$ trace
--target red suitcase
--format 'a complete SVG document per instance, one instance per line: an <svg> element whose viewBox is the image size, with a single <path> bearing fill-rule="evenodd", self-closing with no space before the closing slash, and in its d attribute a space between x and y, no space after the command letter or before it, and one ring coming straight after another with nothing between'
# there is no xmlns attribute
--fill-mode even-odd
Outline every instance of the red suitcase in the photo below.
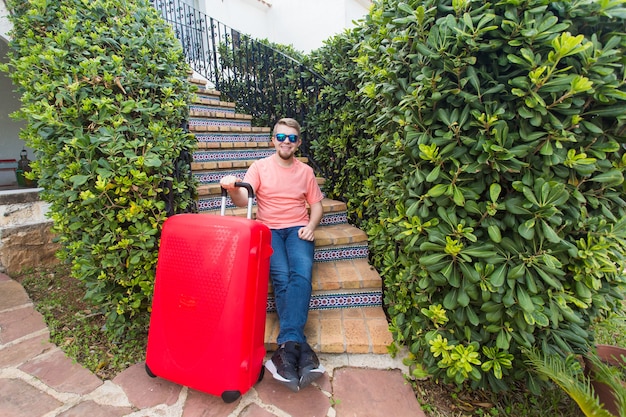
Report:
<svg viewBox="0 0 626 417"><path fill-rule="evenodd" d="M263 361L265 356L264 335L269 269L269 259L271 255L271 232L264 224L251 219L253 192L250 184L236 183L248 190L248 218L224 216L226 193L222 188L222 216L203 214L181 214L170 217L164 223L158 257L145 365L147 373L153 377L157 376L194 389L222 397L225 402L234 402L263 377Z"/></svg>

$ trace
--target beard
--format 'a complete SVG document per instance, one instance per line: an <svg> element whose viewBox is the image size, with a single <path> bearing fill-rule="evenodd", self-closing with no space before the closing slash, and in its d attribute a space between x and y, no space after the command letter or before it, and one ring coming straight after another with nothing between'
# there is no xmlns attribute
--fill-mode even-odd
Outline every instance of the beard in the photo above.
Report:
<svg viewBox="0 0 626 417"><path fill-rule="evenodd" d="M291 149L279 149L278 153L279 157L285 161L289 161L294 155L295 151Z"/></svg>

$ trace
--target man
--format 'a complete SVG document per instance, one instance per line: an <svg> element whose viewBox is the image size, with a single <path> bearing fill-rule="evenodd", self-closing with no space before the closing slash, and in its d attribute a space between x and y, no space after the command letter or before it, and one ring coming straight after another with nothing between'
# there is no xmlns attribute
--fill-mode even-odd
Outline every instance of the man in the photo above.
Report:
<svg viewBox="0 0 626 417"><path fill-rule="evenodd" d="M323 215L322 200L323 196L311 167L299 161L294 155L302 142L299 122L290 118L282 118L273 128L272 141L276 151L272 156L253 162L243 179L253 187L257 201L257 218L271 229L273 253L270 260L270 271L280 328L277 343L279 347L265 366L273 374L274 378L284 383L294 392L308 385L323 374L324 369L306 340L304 329L307 320L311 293L311 280L314 250L314 232ZM234 176L224 176L219 183L226 189L235 205L244 207L247 203L247 191L234 185L239 179Z"/></svg>

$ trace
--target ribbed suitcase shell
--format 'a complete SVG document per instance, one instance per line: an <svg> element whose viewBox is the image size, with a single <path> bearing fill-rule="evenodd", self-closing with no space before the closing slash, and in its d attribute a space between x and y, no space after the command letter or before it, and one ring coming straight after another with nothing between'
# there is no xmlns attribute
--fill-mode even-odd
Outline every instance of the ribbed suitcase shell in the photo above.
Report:
<svg viewBox="0 0 626 417"><path fill-rule="evenodd" d="M179 214L169 218L164 222L158 258L146 358L146 369L148 373L197 390L222 397L225 402L235 401L263 377L264 336L270 255L271 256L271 231L260 222L239 217L202 214Z"/></svg>

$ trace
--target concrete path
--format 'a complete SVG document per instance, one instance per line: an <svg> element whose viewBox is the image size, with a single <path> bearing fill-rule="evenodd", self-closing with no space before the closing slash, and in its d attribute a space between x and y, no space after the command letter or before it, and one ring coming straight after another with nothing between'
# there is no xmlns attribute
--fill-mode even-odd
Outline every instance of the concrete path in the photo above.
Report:
<svg viewBox="0 0 626 417"><path fill-rule="evenodd" d="M21 285L0 272L0 417L11 417L237 417L421 417L425 416L403 374L406 370L399 359L393 359L386 355L320 355L320 359L328 372L317 382L297 393L293 393L276 381L267 372L264 379L233 404L225 404L220 398L203 393L157 378L150 378L146 373L142 362L123 371L111 380L103 381L86 369L75 363L49 341L49 330Z"/></svg>

